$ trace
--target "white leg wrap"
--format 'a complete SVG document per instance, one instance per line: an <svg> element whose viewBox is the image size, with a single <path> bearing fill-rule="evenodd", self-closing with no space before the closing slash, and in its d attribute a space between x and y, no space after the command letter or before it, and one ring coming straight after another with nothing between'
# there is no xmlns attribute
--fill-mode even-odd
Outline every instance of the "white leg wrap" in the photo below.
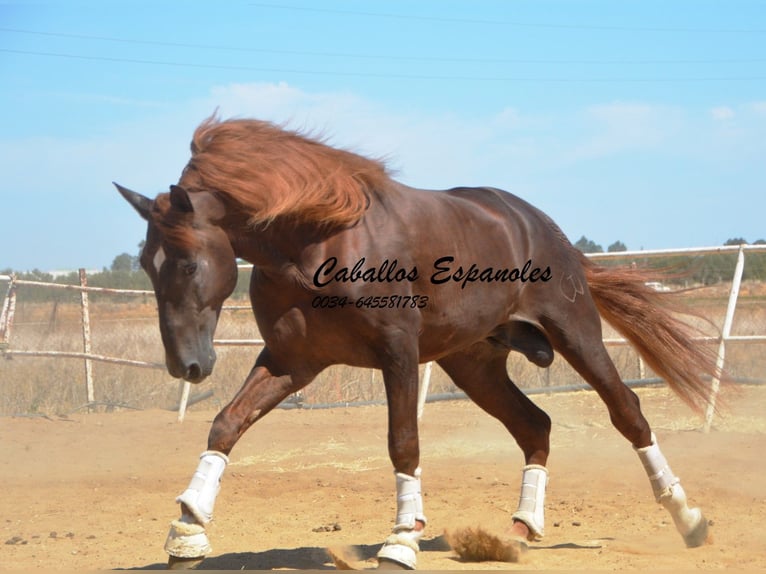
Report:
<svg viewBox="0 0 766 574"><path fill-rule="evenodd" d="M651 484L656 501L660 502L662 497L667 495L672 487L681 481L672 473L667 461L659 448L655 435L652 433L652 444L647 447L635 449L643 465Z"/></svg>
<svg viewBox="0 0 766 574"><path fill-rule="evenodd" d="M393 533L387 539L376 557L393 561L411 569L415 569L419 547L419 541L423 534L423 530L415 531L416 521L420 521L425 524L427 520L423 512L423 503L421 487L421 469L417 468L413 476L400 473L396 473L397 511Z"/></svg>
<svg viewBox="0 0 766 574"><path fill-rule="evenodd" d="M525 523L530 530L536 541L544 536L544 506L546 489L548 478L548 472L546 468L540 465L526 465L523 470L521 492L518 509L513 515L513 519Z"/></svg>
<svg viewBox="0 0 766 574"><path fill-rule="evenodd" d="M423 503L421 485L421 469L417 467L413 477L402 473L395 473L396 479L397 501L397 512L394 533L405 530L412 530L415 526L416 519L426 524L427 520L423 513Z"/></svg>
<svg viewBox="0 0 766 574"><path fill-rule="evenodd" d="M689 547L701 546L707 538L707 522L699 508L689 509L685 492L680 483L680 479L674 475L658 446L655 435L652 433L652 445L636 450L649 478L657 502L662 504L669 512L678 531L682 536Z"/></svg>
<svg viewBox="0 0 766 574"><path fill-rule="evenodd" d="M176 502L184 504L198 522L202 525L206 525L212 520L215 500L220 488L220 481L229 458L220 452L212 451L204 451L200 457L200 461L188 487L181 495L176 498Z"/></svg>

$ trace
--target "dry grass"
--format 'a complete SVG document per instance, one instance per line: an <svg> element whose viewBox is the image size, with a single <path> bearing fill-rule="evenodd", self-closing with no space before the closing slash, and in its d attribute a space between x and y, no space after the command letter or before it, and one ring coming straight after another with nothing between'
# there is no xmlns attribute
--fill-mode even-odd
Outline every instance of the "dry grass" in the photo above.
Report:
<svg viewBox="0 0 766 574"><path fill-rule="evenodd" d="M87 404L83 360L62 358L0 357L0 415L29 414L62 415L82 409ZM117 302L101 298L91 302L91 327L94 353L162 364L164 359L153 300L143 297L135 301ZM95 398L99 410L122 408L173 408L179 400L179 384L162 369L148 369L94 362ZM26 303L21 290L10 347L15 350L83 351L79 304L74 303ZM305 404L342 403L384 400L385 396L380 372L341 366L334 366L321 373L315 382L304 390L302 397ZM212 389L215 406L223 406L238 390L259 351L259 347L219 347L219 359L214 373L207 381L193 388L192 396ZM539 369L517 354L512 354L507 365L511 378L522 388L542 388L583 383L581 379L565 361L557 357L549 369ZM735 317L733 333L743 335L766 334L765 285L745 285ZM727 348L727 367L733 376L760 379L766 371L765 344L732 343ZM688 294L689 303L708 320L721 326L729 289L720 286ZM230 310L223 313L216 337L223 339L253 339L260 337L249 310ZM610 346L610 353L624 379L639 379L639 361L634 351L626 346ZM429 393L454 392L456 388L440 368L434 366ZM703 319L698 325L711 335L716 333ZM610 328L605 327L604 337L617 337ZM654 376L647 368L645 377Z"/></svg>

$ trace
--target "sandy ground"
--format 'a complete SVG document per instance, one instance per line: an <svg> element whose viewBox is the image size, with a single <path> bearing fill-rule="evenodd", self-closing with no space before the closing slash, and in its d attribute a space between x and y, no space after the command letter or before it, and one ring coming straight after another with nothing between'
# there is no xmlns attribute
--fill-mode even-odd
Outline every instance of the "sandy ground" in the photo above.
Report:
<svg viewBox="0 0 766 574"><path fill-rule="evenodd" d="M475 525L502 535L517 504L522 461L519 451L500 425L468 402L428 404L422 424L422 459L425 508L429 523L419 560L420 569L546 570L766 569L766 387L747 387L729 398L729 409L708 435L699 431L702 421L664 389L639 390L645 411L676 474L680 476L693 504L700 505L711 523L712 545L686 550L665 511L655 503L637 456L609 423L604 406L592 391L534 397L554 418L545 539L532 547L521 564L461 562L443 543L443 530ZM83 570L164 568L167 559L162 549L169 521L179 513L173 498L186 486L205 443L213 412L191 412L181 425L173 412L157 411L97 414L48 419L8 418L0 420L0 485L0 569ZM355 546L361 568L372 568L374 554L391 527L394 514L394 479L386 452L385 408L379 407L311 411L276 411L257 424L238 444L225 474L210 534L213 552L202 565L202 569L333 569L324 549L328 547Z"/></svg>

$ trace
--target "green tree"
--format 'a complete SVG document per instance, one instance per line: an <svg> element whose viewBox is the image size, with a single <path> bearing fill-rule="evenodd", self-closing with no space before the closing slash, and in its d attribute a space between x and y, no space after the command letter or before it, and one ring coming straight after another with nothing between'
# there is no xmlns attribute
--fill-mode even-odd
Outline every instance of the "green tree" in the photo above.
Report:
<svg viewBox="0 0 766 574"><path fill-rule="evenodd" d="M114 258L110 270L114 272L132 272L134 269L134 257L127 253L122 253Z"/></svg>
<svg viewBox="0 0 766 574"><path fill-rule="evenodd" d="M603 249L602 246L597 244L591 240L587 239L584 235L573 245L583 253L603 253Z"/></svg>
<svg viewBox="0 0 766 574"><path fill-rule="evenodd" d="M618 240L608 246L607 251L608 252L612 253L613 252L622 252L627 251L627 246L622 242Z"/></svg>

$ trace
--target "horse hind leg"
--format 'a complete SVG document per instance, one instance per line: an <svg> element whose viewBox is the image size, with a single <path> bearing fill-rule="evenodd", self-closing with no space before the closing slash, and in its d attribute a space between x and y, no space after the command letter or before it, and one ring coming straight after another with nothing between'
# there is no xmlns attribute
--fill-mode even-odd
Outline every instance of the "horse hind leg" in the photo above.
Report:
<svg viewBox="0 0 766 574"><path fill-rule="evenodd" d="M486 546L493 549L490 558L506 560L511 556L517 559L526 546L526 542L541 539L544 534L544 505L548 474L546 466L550 448L549 438L551 427L550 418L513 384L506 371L506 362L508 350L488 342L482 342L465 351L440 359L439 363L452 379L480 408L500 421L514 438L524 454L525 464L522 470L522 481L519 505L512 517L513 521L510 531L511 539L520 542L512 544L516 551L509 551L508 547L490 540Z"/></svg>
<svg viewBox="0 0 766 574"><path fill-rule="evenodd" d="M668 464L657 443L656 438L652 433L652 445L635 449L641 461L648 476L657 502L661 504L668 510L678 531L681 535L688 548L700 547L708 541L708 523L699 508L689 508L686 495L678 477L674 475Z"/></svg>
<svg viewBox="0 0 766 574"><path fill-rule="evenodd" d="M580 318L574 312L568 315L571 322L568 327L557 325L544 325L554 347L597 392L608 408L610 419L617 430L631 442L647 474L657 502L668 510L678 530L688 547L698 547L706 542L708 534L708 523L698 508L689 509L686 495L678 478L673 474L641 409L637 395L623 383L602 341L600 319L594 307L583 302L580 307Z"/></svg>

